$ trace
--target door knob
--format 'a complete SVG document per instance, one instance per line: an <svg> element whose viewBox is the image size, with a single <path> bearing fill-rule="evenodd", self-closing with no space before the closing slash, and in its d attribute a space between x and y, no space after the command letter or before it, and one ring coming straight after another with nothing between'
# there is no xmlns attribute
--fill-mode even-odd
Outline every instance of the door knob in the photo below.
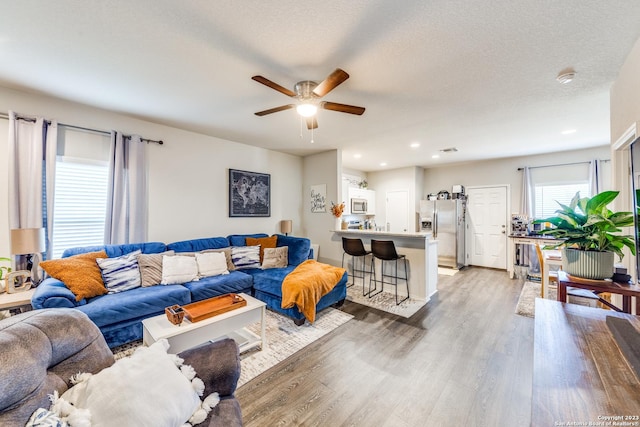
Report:
<svg viewBox="0 0 640 427"><path fill-rule="evenodd" d="M502 234L506 234L506 231L504 230L501 231Z"/></svg>

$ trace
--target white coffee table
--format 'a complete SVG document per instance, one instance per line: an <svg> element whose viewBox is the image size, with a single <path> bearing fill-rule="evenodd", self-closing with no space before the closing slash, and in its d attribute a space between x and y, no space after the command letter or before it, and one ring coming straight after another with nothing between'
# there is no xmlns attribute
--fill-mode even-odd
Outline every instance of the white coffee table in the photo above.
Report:
<svg viewBox="0 0 640 427"><path fill-rule="evenodd" d="M234 339L238 344L241 352L257 347L265 351L267 344L265 333L265 316L266 304L263 302L243 293L239 293L247 301L247 305L197 322L192 323L185 318L181 325L173 325L164 314L149 318L143 320L143 344L148 346L161 339L166 338L170 345L169 351L174 354L209 341L214 341L226 336ZM261 325L261 335L259 336L249 331L244 327L259 321Z"/></svg>

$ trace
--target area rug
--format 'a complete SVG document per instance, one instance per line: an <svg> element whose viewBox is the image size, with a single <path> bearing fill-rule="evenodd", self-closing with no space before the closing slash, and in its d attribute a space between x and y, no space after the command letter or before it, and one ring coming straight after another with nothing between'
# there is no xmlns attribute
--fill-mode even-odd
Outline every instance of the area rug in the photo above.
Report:
<svg viewBox="0 0 640 427"><path fill-rule="evenodd" d="M515 313L524 316L533 318L535 314L535 302L537 298L540 298L541 284L537 282L526 281L523 286L516 308ZM592 299L586 298L580 296L568 295L568 302L573 304L582 305L593 307L597 306L604 309L607 309ZM545 299L553 300L557 300L557 288L555 284L550 284ZM604 298L608 298L606 296L602 295Z"/></svg>
<svg viewBox="0 0 640 427"><path fill-rule="evenodd" d="M409 318L424 306L426 302L410 298L409 300L403 302L399 305L396 305L395 297L395 293L385 291L371 298L362 295L363 289L361 284L355 284L347 289L347 300L403 317ZM398 299L402 299L401 295Z"/></svg>
<svg viewBox="0 0 640 427"><path fill-rule="evenodd" d="M314 324L307 322L301 326L296 326L292 320L269 310L266 311L266 338L269 346L265 351L251 350L241 355L241 374L238 384L240 386L246 383L258 375L325 335L332 331L353 318L350 314L332 308L328 308L317 314ZM131 355L137 347L142 345L141 341L137 341L112 349L116 359ZM260 323L255 323L246 328L255 333L260 335Z"/></svg>
<svg viewBox="0 0 640 427"><path fill-rule="evenodd" d="M536 282L526 281L523 286L516 308L515 312L520 315L533 318L535 311L535 300L540 297L541 289L541 283ZM557 289L555 285L549 285L547 294L544 299L557 300Z"/></svg>

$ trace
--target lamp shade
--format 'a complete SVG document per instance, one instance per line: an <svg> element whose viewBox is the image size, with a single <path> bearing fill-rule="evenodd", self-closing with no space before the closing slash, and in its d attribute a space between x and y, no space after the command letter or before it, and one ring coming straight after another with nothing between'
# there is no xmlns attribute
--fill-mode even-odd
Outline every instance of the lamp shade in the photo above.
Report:
<svg viewBox="0 0 640 427"><path fill-rule="evenodd" d="M46 244L44 228L26 228L22 229L11 229L11 253L14 255L22 255L40 253L44 252L46 249Z"/></svg>
<svg viewBox="0 0 640 427"><path fill-rule="evenodd" d="M286 234L285 235L292 232L292 220L282 220L280 224L281 232L282 233Z"/></svg>

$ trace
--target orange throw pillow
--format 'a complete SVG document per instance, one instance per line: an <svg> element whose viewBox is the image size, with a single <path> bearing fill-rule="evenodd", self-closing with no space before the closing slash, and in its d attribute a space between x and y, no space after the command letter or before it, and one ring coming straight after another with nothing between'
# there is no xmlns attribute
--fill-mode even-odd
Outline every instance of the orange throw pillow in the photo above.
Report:
<svg viewBox="0 0 640 427"><path fill-rule="evenodd" d="M260 245L260 263L262 263L264 258L264 248L276 248L277 239L277 235L274 235L270 237L258 238L254 238L248 237L244 240L246 240L246 246L255 246Z"/></svg>
<svg viewBox="0 0 640 427"><path fill-rule="evenodd" d="M96 261L97 258L107 258L107 254L104 250L99 252L91 252L60 259L43 261L38 265L42 268L51 276L63 282L73 293L76 297L76 301L80 301L84 298L90 298L108 293L102 278L100 269Z"/></svg>

